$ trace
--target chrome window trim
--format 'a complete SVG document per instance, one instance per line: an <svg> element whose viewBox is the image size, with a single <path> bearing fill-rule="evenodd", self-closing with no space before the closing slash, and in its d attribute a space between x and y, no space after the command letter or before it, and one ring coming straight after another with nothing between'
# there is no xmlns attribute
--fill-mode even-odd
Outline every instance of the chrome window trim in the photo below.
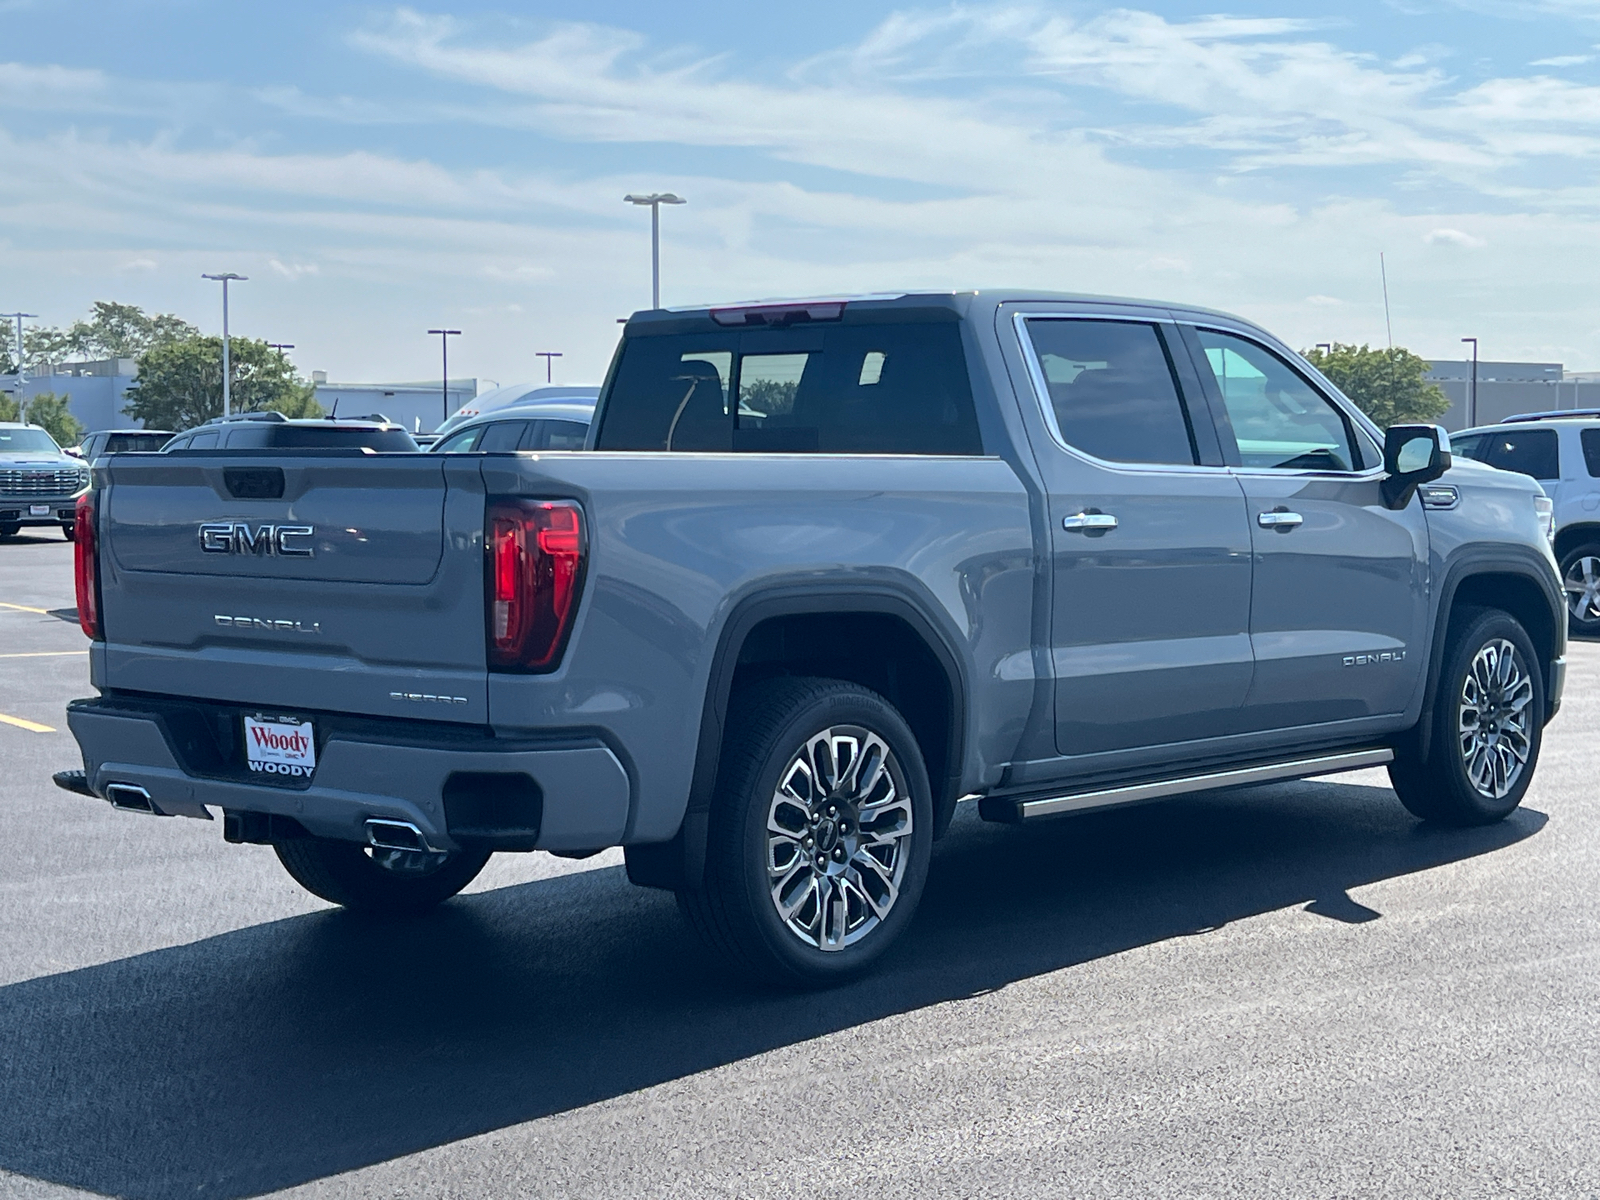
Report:
<svg viewBox="0 0 1600 1200"><path fill-rule="evenodd" d="M1177 322L1171 318L1149 314L1080 311L1020 311L1013 314L1014 328L1038 408L1050 437L1058 447L1079 460L1102 469L1131 473L1212 474L1229 472L1229 467L1194 464L1133 463L1102 459L1070 444L1061 434L1049 396L1048 385L1035 349L1026 329L1027 320L1094 320L1168 327L1176 330ZM1192 423L1196 418L1182 392L1179 382L1175 378L1174 385ZM1167 350L1171 353L1171 336L1166 336L1169 343ZM1205 419L1210 420L1210 412L1205 411Z"/></svg>

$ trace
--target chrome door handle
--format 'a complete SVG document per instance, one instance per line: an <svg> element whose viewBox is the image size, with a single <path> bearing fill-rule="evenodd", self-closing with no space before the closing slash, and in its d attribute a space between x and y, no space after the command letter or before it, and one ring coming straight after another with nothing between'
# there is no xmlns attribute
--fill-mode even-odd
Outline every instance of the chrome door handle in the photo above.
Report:
<svg viewBox="0 0 1600 1200"><path fill-rule="evenodd" d="M1063 529L1069 532L1096 533L1110 532L1118 527L1118 520L1113 514L1081 512L1063 518L1062 525Z"/></svg>
<svg viewBox="0 0 1600 1200"><path fill-rule="evenodd" d="M1259 527L1285 531L1300 526L1303 522L1303 518L1300 514L1284 510L1259 513L1257 518Z"/></svg>

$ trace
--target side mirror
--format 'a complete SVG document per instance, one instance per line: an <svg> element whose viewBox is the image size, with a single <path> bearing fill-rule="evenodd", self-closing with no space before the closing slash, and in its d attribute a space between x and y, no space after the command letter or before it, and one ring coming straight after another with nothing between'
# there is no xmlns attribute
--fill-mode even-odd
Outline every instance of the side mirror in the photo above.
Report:
<svg viewBox="0 0 1600 1200"><path fill-rule="evenodd" d="M1395 511L1404 508L1420 485L1433 481L1450 469L1452 460L1448 433L1440 425L1392 425L1385 433L1384 466L1386 477L1380 485L1385 506Z"/></svg>

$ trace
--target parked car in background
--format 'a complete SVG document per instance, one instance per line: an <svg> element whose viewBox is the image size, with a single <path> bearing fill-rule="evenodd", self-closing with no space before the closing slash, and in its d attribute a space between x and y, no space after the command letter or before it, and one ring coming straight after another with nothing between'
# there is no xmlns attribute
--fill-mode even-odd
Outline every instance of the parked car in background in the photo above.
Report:
<svg viewBox="0 0 1600 1200"><path fill-rule="evenodd" d="M436 453L523 450L580 450L584 448L594 411L593 404L540 403L516 406L481 415L463 423L450 433L439 435L428 451Z"/></svg>
<svg viewBox="0 0 1600 1200"><path fill-rule="evenodd" d="M592 409L597 401L600 389L592 386L542 386L526 384L515 384L489 390L481 394L448 418L434 432L441 436L448 434L473 418L515 407L549 403L586 405Z"/></svg>
<svg viewBox="0 0 1600 1200"><path fill-rule="evenodd" d="M78 456L89 462L103 454L129 452L158 452L175 436L172 431L142 429L125 430L101 430L86 435L76 450Z"/></svg>
<svg viewBox="0 0 1600 1200"><path fill-rule="evenodd" d="M58 526L69 541L74 540L76 500L89 488L91 474L88 465L66 454L45 429L29 424L0 422L0 538L12 538L25 526Z"/></svg>
<svg viewBox="0 0 1600 1200"><path fill-rule="evenodd" d="M251 412L215 419L173 437L162 452L233 450L365 448L378 452L415 452L420 448L406 429L379 414L358 417L291 419L278 412Z"/></svg>
<svg viewBox="0 0 1600 1200"><path fill-rule="evenodd" d="M1457 455L1532 477L1540 483L1551 502L1550 532L1566 595L1570 630L1575 634L1600 637L1600 413L1551 412L1516 415L1497 425L1470 429L1451 435L1452 449Z"/></svg>

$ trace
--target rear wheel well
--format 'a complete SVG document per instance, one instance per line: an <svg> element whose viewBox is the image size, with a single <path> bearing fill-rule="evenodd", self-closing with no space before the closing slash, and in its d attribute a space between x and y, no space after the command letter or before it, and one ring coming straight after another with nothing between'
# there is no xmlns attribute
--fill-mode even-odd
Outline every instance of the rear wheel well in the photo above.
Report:
<svg viewBox="0 0 1600 1200"><path fill-rule="evenodd" d="M1562 560L1568 553L1580 546L1589 543L1600 543L1600 523L1592 523L1567 526L1557 533L1554 544L1554 554L1558 561Z"/></svg>
<svg viewBox="0 0 1600 1200"><path fill-rule="evenodd" d="M785 675L832 678L853 682L878 693L899 711L916 737L932 785L936 835L945 829L954 810L956 711L949 674L927 642L903 619L893 614L869 612L828 612L778 615L763 620L750 631L740 648L729 699L730 720L744 688L762 680Z"/></svg>

